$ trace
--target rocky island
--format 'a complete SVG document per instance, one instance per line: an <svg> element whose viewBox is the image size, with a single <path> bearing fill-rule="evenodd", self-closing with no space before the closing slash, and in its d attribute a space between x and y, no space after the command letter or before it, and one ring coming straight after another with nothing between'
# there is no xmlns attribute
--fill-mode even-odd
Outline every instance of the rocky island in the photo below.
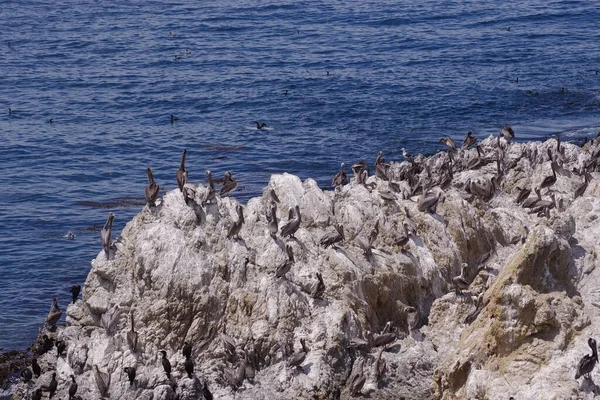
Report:
<svg viewBox="0 0 600 400"><path fill-rule="evenodd" d="M182 185L147 204L114 241L108 229L108 240L94 261L82 291L82 298L67 307L66 325L46 335L67 345L60 356L55 349L38 357L42 376L13 386L13 399L47 394L56 372L56 398L111 399L341 399L365 397L372 399L590 399L600 390L594 383L595 371L575 379L581 359L591 352L587 339L597 334L600 271L596 269L600 234L597 162L600 151L599 140L580 146L551 139L544 142L510 143L511 135L503 134L457 148L453 141L444 140L448 150L429 157L405 155L404 162L385 162L381 153L369 177L366 162L354 165L355 176L344 181L338 176L333 190L323 191L312 178L303 181L291 174L273 175L261 195L241 205L232 197L218 195L210 184L193 185L181 173ZM159 190L149 186L150 197Z"/></svg>

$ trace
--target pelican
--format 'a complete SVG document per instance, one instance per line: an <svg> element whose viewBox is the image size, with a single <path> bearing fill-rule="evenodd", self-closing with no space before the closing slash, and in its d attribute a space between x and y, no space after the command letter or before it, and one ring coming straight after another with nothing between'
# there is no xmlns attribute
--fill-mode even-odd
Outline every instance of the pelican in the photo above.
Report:
<svg viewBox="0 0 600 400"><path fill-rule="evenodd" d="M302 351L294 354L289 357L288 362L288 367L293 367L298 368L304 361L309 350L306 346L304 338L301 338L300 341L302 347Z"/></svg>
<svg viewBox="0 0 600 400"><path fill-rule="evenodd" d="M206 177L208 185L208 190L203 202L204 203L212 203L212 202L216 197L216 193L214 184L212 179L212 175L210 170L206 170Z"/></svg>
<svg viewBox="0 0 600 400"><path fill-rule="evenodd" d="M379 233L379 220L377 220L373 228L369 234L368 239L368 243L369 247L371 247L377 238Z"/></svg>
<svg viewBox="0 0 600 400"><path fill-rule="evenodd" d="M243 207L239 204L236 205L236 209L238 216L238 220L232 224L228 231L227 238L230 239L234 237L239 239L239 232L240 232L244 222Z"/></svg>
<svg viewBox="0 0 600 400"><path fill-rule="evenodd" d="M277 267L276 272L276 277L279 278L284 277L286 273L290 271L291 267L294 263L295 261L293 253L292 248L290 245L286 244L286 251L288 258L288 260L286 261L281 265Z"/></svg>
<svg viewBox="0 0 600 400"><path fill-rule="evenodd" d="M418 202L418 207L419 211L424 212L426 211L430 213L435 213L437 205L441 196L441 190L437 195L423 191L423 193Z"/></svg>
<svg viewBox="0 0 600 400"><path fill-rule="evenodd" d="M576 374L574 379L577 379L582 376L585 376L586 379L591 379L590 375L595 365L598 361L598 355L597 351L596 342L594 338L588 338L588 345L592 350L592 355L585 355L580 361L578 365Z"/></svg>
<svg viewBox="0 0 600 400"><path fill-rule="evenodd" d="M149 206L154 206L155 202L158 197L160 187L155 182L153 177L153 173L151 168L147 168L148 184L145 189L145 198Z"/></svg>
<svg viewBox="0 0 600 400"><path fill-rule="evenodd" d="M317 299L322 299L322 297L325 291L326 287L323 280L322 275L319 271L316 274L318 281L315 285L311 291L311 297Z"/></svg>
<svg viewBox="0 0 600 400"><path fill-rule="evenodd" d="M579 186L577 188L574 193L574 199L575 199L583 195L585 192L587 188L589 181L589 177L588 173L584 173L584 182Z"/></svg>
<svg viewBox="0 0 600 400"><path fill-rule="evenodd" d="M166 374L168 379L171 379L171 371L172 369L171 364L166 355L166 351L163 350L159 352L162 354L162 358L161 362L164 370Z"/></svg>
<svg viewBox="0 0 600 400"><path fill-rule="evenodd" d="M520 191L515 201L516 204L520 204L524 202L525 198L526 200L527 198L531 192L531 190L527 188L524 188L522 189L518 187L516 188L520 190Z"/></svg>
<svg viewBox="0 0 600 400"><path fill-rule="evenodd" d="M335 225L336 232L331 233L327 233L321 237L320 241L320 245L326 248L344 240L344 236L343 227L342 225Z"/></svg>
<svg viewBox="0 0 600 400"><path fill-rule="evenodd" d="M378 353L377 357L374 364L375 375L376 381L380 381L383 377L385 374L387 370L387 366L386 361L382 359L382 355L384 348L381 348Z"/></svg>
<svg viewBox="0 0 600 400"><path fill-rule="evenodd" d="M286 224L281 227L281 236L285 237L287 236L291 237L295 237L294 235L299 228L301 223L301 217L299 205L295 205L295 219L289 220Z"/></svg>
<svg viewBox="0 0 600 400"><path fill-rule="evenodd" d="M467 274L468 264L464 263L462 263L461 268L461 273L460 275L453 278L452 277L452 281L455 287L456 291L457 294L461 293L463 290L467 290L469 288L469 284L467 280Z"/></svg>
<svg viewBox="0 0 600 400"><path fill-rule="evenodd" d="M357 368L357 372L351 376L350 381L350 395L355 396L360 393L366 381L366 377L364 376L363 369L364 360L361 357L359 364Z"/></svg>
<svg viewBox="0 0 600 400"><path fill-rule="evenodd" d="M509 144L515 136L515 134L513 130L509 125L504 125L506 126L503 126L499 134L499 137L504 137Z"/></svg>
<svg viewBox="0 0 600 400"><path fill-rule="evenodd" d="M375 161L375 165L382 164L386 163L385 162L382 151L379 151Z"/></svg>
<svg viewBox="0 0 600 400"><path fill-rule="evenodd" d="M378 163L380 164L376 164L376 176L381 179L386 181L389 180L387 173L387 171L389 168L389 164L383 163Z"/></svg>
<svg viewBox="0 0 600 400"><path fill-rule="evenodd" d="M403 222L403 230L404 230L403 234L396 239L394 243L397 246L404 250L404 247L409 244L410 239L410 235L408 231L408 224L405 222Z"/></svg>
<svg viewBox="0 0 600 400"><path fill-rule="evenodd" d="M101 231L101 239L102 247L104 250L107 261L109 259L111 240L112 225L115 215L111 212L109 215L105 224Z"/></svg>
<svg viewBox="0 0 600 400"><path fill-rule="evenodd" d="M270 231L271 236L275 236L278 230L277 208L277 207L276 203L272 202L271 205L270 209L268 209L266 215L268 223L269 233Z"/></svg>
<svg viewBox="0 0 600 400"><path fill-rule="evenodd" d="M456 144L454 140L450 137L443 137L439 139L439 142L445 144L449 153L453 153L456 152Z"/></svg>
<svg viewBox="0 0 600 400"><path fill-rule="evenodd" d="M186 169L185 168L185 163L186 159L187 151L188 150L184 149L181 159L180 166L177 172L176 177L178 186L181 192L183 192L183 188L185 184L187 181L188 173Z"/></svg>
<svg viewBox="0 0 600 400"><path fill-rule="evenodd" d="M78 387L77 383L76 383L74 375L71 374L70 376L72 380L72 383L70 384L69 391L69 400L75 399L74 398L74 397L77 391Z"/></svg>
<svg viewBox="0 0 600 400"><path fill-rule="evenodd" d="M346 174L344 171L345 164L341 162L341 170L334 176L332 180L331 185L333 187L343 186L345 184L346 180Z"/></svg>
<svg viewBox="0 0 600 400"><path fill-rule="evenodd" d="M476 168L481 165L483 157L482 152L482 147L478 145L476 148L477 154L472 158L468 161L465 169L472 169Z"/></svg>
<svg viewBox="0 0 600 400"><path fill-rule="evenodd" d="M47 326L51 327L55 327L57 322L59 321L62 315L62 311L59 309L58 305L58 301L57 297L54 297L51 306L50 310L46 318L45 323Z"/></svg>
<svg viewBox="0 0 600 400"><path fill-rule="evenodd" d="M127 337L127 342L133 353L134 352L135 352L137 347L138 339L138 335L136 331L135 333L134 326L134 320L133 311L131 314L131 329L127 334L126 339Z"/></svg>
<svg viewBox="0 0 600 400"><path fill-rule="evenodd" d="M370 344L374 347L379 347L386 346L396 340L396 336L395 334L391 332L383 333L379 335L375 336L370 332L368 332L367 336L368 336Z"/></svg>
<svg viewBox="0 0 600 400"><path fill-rule="evenodd" d="M354 174L355 178L355 182L358 184L363 184L365 183L367 179L369 174L368 170L369 168L367 163L363 160L359 160L357 163L353 164L351 168Z"/></svg>
<svg viewBox="0 0 600 400"><path fill-rule="evenodd" d="M274 189L270 189L269 192L270 197L273 202L276 203L280 203L280 201Z"/></svg>
<svg viewBox="0 0 600 400"><path fill-rule="evenodd" d="M93 373L97 387L100 393L101 397L105 397L108 392L110 385L110 374L100 371L97 365L95 363L93 366Z"/></svg>
<svg viewBox="0 0 600 400"><path fill-rule="evenodd" d="M476 143L478 139L474 136L473 135L471 131L470 130L467 134L466 138L463 141L461 147L461 149L468 149Z"/></svg>
<svg viewBox="0 0 600 400"><path fill-rule="evenodd" d="M524 208L532 208L536 206L537 202L541 201L541 194L540 189L536 187L534 190L537 196L538 197L529 197L524 200L522 204L523 209Z"/></svg>
<svg viewBox="0 0 600 400"><path fill-rule="evenodd" d="M269 127L268 126L266 123L262 123L262 124L257 121L253 121L253 123L255 123L257 127L257 130L264 130L265 127Z"/></svg>
<svg viewBox="0 0 600 400"><path fill-rule="evenodd" d="M557 179L556 172L557 167L558 169L558 165L553 160L551 163L552 173L552 175L550 176L545 177L540 185L540 189L547 188L548 188L556 183Z"/></svg>
<svg viewBox="0 0 600 400"><path fill-rule="evenodd" d="M219 193L222 196L226 195L233 191L237 188L237 183L232 177L231 171L230 173L228 170L225 174L222 186Z"/></svg>
<svg viewBox="0 0 600 400"><path fill-rule="evenodd" d="M183 187L182 191L185 203L189 206L193 206L197 191L196 192L196 188L192 183L186 182Z"/></svg>

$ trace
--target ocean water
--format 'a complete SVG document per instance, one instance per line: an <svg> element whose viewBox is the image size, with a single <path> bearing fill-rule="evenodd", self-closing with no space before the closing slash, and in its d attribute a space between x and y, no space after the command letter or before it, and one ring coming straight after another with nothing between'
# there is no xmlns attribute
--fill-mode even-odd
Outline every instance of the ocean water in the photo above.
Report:
<svg viewBox="0 0 600 400"><path fill-rule="evenodd" d="M346 1L342 2L242 1L203 2L187 0L166 3L151 0L122 2L92 1L19 2L8 0L0 9L0 349L25 349L35 337L55 295L64 309L70 298L69 286L83 283L100 247L99 232L91 228L103 224L110 210L116 214L113 238L142 207L147 166L151 166L161 187L173 190L182 149L187 149L190 180L203 181L206 168L217 178L231 170L240 187L234 196L243 201L259 194L272 173L291 172L303 178L312 177L326 188L342 162L349 164L363 158L372 163L379 149L391 160L401 160L400 148L429 154L442 148L436 140L444 134L461 140L468 130L482 138L511 123L520 141L559 135L569 141L595 136L600 128L600 30L600 3L583 1L514 2L482 1ZM269 130L257 131L252 121L267 122ZM180 118L171 125L170 114ZM63 237L73 231L75 239Z"/></svg>

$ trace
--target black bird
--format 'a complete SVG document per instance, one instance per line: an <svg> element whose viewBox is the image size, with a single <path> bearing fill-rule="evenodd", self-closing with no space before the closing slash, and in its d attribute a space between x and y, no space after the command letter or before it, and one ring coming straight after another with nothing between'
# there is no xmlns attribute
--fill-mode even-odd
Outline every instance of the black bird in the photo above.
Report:
<svg viewBox="0 0 600 400"><path fill-rule="evenodd" d="M148 184L145 189L145 198L149 206L154 206L155 202L158 197L160 189L159 185L157 185L154 179L152 169L147 167Z"/></svg>
<svg viewBox="0 0 600 400"><path fill-rule="evenodd" d="M56 342L57 352L57 356L59 356L60 357L66 348L66 343L62 340L60 340Z"/></svg>
<svg viewBox="0 0 600 400"><path fill-rule="evenodd" d="M42 398L42 392L41 388L37 389L36 389L34 393L32 395L32 400L41 400Z"/></svg>
<svg viewBox="0 0 600 400"><path fill-rule="evenodd" d="M575 377L577 379L582 376L585 376L586 379L590 379L590 375L595 365L598 361L598 355L597 351L596 342L594 338L588 338L588 344L592 351L592 355L586 355L580 360Z"/></svg>
<svg viewBox="0 0 600 400"><path fill-rule="evenodd" d="M207 385L207 381L205 379L203 383L202 393L204 400L213 400L213 396L209 389Z"/></svg>
<svg viewBox="0 0 600 400"><path fill-rule="evenodd" d="M171 375L171 370L172 370L170 361L167 359L166 355L166 351L162 350L164 351L161 351L162 355L162 364L168 378L169 379L171 378L170 373Z"/></svg>
<svg viewBox="0 0 600 400"><path fill-rule="evenodd" d="M46 335L43 335L42 351L41 354L44 354L51 350L54 346L54 341Z"/></svg>
<svg viewBox="0 0 600 400"><path fill-rule="evenodd" d="M32 379L33 375L30 369L26 367L25 369L21 371L21 376L26 384L28 382Z"/></svg>
<svg viewBox="0 0 600 400"><path fill-rule="evenodd" d="M188 174L185 168L185 163L186 159L187 151L188 150L184 149L181 160L180 164L180 168L178 170L176 175L177 181L178 186L181 192L183 192L183 186L186 184L187 180L187 176Z"/></svg>
<svg viewBox="0 0 600 400"><path fill-rule="evenodd" d="M174 122L179 120L179 118L175 116L172 113L170 116L170 121L172 125Z"/></svg>
<svg viewBox="0 0 600 400"><path fill-rule="evenodd" d="M185 358L187 358L191 357L192 351L192 345L185 341L182 349L182 353Z"/></svg>
<svg viewBox="0 0 600 400"><path fill-rule="evenodd" d="M187 356L184 364L185 370L189 378L191 379L194 372L194 363L191 357L192 356Z"/></svg>
<svg viewBox="0 0 600 400"><path fill-rule="evenodd" d="M33 358L32 361L32 369L34 374L38 377L41 375L41 368L38 363L36 358Z"/></svg>
<svg viewBox="0 0 600 400"><path fill-rule="evenodd" d="M73 285L70 290L70 291L72 294L72 300L73 304L76 303L78 297L81 291L81 286L79 285Z"/></svg>
<svg viewBox="0 0 600 400"><path fill-rule="evenodd" d="M125 367L124 370L125 373L127 373L130 384L132 387L136 376L136 368L134 367Z"/></svg>
<svg viewBox="0 0 600 400"><path fill-rule="evenodd" d="M256 125L257 126L257 130L262 130L266 127L267 127L269 126L265 123L260 123L257 121L253 121Z"/></svg>
<svg viewBox="0 0 600 400"><path fill-rule="evenodd" d="M53 373L52 375L52 379L49 386L49 390L50 394L49 393L49 398L52 398L56 392L58 383L56 379L56 373Z"/></svg>
<svg viewBox="0 0 600 400"><path fill-rule="evenodd" d="M77 391L78 387L77 383L76 383L74 375L70 375L70 376L72 379L72 383L70 384L69 391L69 400L75 399L74 398L74 397Z"/></svg>

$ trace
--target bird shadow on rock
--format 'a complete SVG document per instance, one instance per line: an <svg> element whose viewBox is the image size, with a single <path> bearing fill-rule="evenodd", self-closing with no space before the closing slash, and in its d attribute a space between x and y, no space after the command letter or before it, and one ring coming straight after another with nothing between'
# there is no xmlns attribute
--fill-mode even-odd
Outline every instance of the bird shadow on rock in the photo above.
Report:
<svg viewBox="0 0 600 400"><path fill-rule="evenodd" d="M394 344L394 345L387 347L386 348L384 351L390 353L395 353L395 354L399 353L401 349L401 344L399 343Z"/></svg>
<svg viewBox="0 0 600 400"><path fill-rule="evenodd" d="M599 387L595 384L591 378L590 379L584 378L580 386L579 390L584 392L587 393L593 393L595 397L596 395L600 394L600 387Z"/></svg>

